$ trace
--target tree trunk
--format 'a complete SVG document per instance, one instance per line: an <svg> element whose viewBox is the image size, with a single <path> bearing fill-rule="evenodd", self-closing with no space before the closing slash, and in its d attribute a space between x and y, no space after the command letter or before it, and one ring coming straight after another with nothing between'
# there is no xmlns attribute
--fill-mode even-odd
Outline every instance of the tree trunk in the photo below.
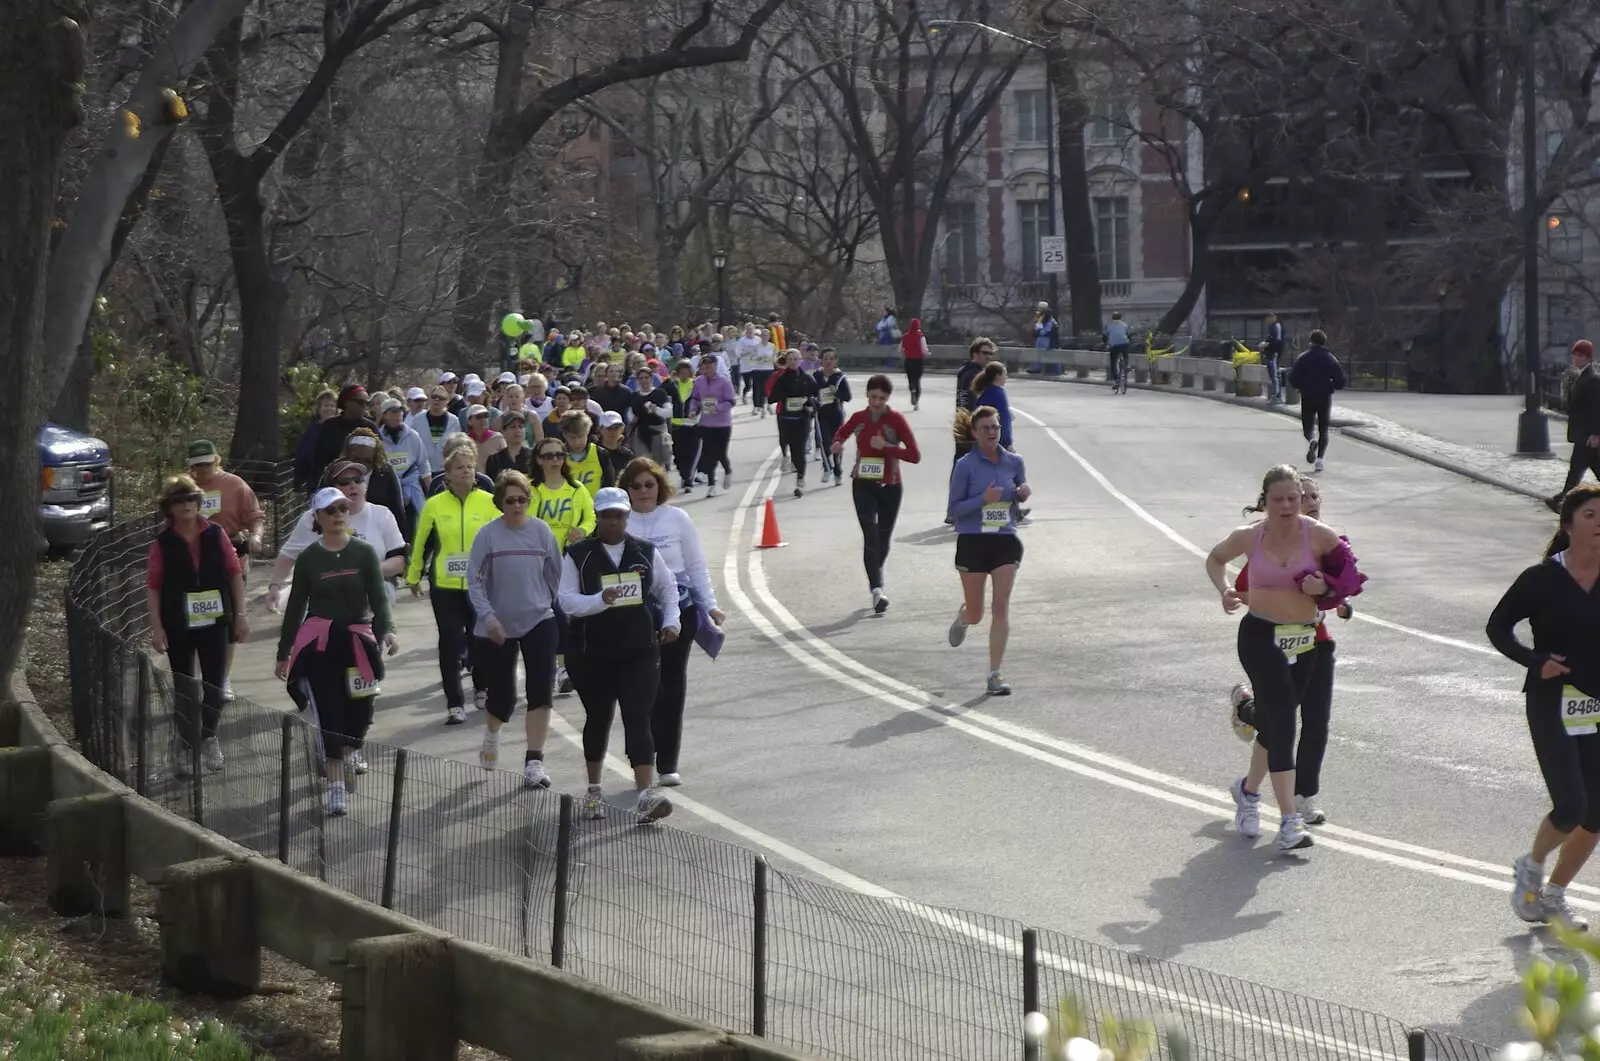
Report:
<svg viewBox="0 0 1600 1061"><path fill-rule="evenodd" d="M0 127L8 132L0 159L0 289L0 348L8 352L8 384L0 401L0 492L9 500L0 510L0 585L7 587L0 604L0 675L9 677L21 662L21 646L35 584L38 480L37 437L42 410L38 399L50 234L62 157L69 131L83 121L84 37L73 16L85 17L79 9L51 0L7 0L0 8ZM73 347L83 334L80 320Z"/></svg>
<svg viewBox="0 0 1600 1061"><path fill-rule="evenodd" d="M1103 326L1095 227L1090 200L1084 130L1090 114L1081 93L1076 67L1066 50L1053 40L1046 53L1058 120L1057 141L1058 170L1073 334L1099 336ZM1060 306L1051 309L1059 315Z"/></svg>
<svg viewBox="0 0 1600 1061"><path fill-rule="evenodd" d="M138 137L130 139L122 120L112 121L67 217L67 227L50 260L44 342L45 373L40 388L46 407L53 404L77 355L101 282L114 261L113 244L126 204L145 178L158 149L175 128L163 118L163 90L170 85L182 85L220 32L244 9L250 0L196 0L185 8L164 40L151 47L142 74L125 107L142 119ZM19 142L9 141L7 152L18 151Z"/></svg>
<svg viewBox="0 0 1600 1061"><path fill-rule="evenodd" d="M475 223L469 224L470 236L463 251L453 316L453 330L459 347L454 355L472 360L474 365L486 354L495 310L509 295L510 268L505 233L510 224L510 195L517 151L496 145L504 139L491 133L482 168L474 183Z"/></svg>
<svg viewBox="0 0 1600 1061"><path fill-rule="evenodd" d="M1191 264L1189 278L1177 301L1164 314L1156 328L1158 335L1173 336L1188 320L1209 280L1211 265L1209 250L1209 235L1226 207L1225 203L1219 205L1219 200L1212 197L1190 211Z"/></svg>
<svg viewBox="0 0 1600 1061"><path fill-rule="evenodd" d="M281 456L279 404L282 327L288 294L287 286L271 266L264 227L264 210L257 183L243 179L234 166L217 173L217 181L229 239L231 260L237 285L240 319L240 386L237 419L228 459L231 465L246 461L277 461Z"/></svg>
<svg viewBox="0 0 1600 1061"><path fill-rule="evenodd" d="M90 338L86 334L83 341L83 347L68 373L67 385L62 388L54 405L49 411L48 418L57 424L87 433L89 429L90 402L95 372Z"/></svg>

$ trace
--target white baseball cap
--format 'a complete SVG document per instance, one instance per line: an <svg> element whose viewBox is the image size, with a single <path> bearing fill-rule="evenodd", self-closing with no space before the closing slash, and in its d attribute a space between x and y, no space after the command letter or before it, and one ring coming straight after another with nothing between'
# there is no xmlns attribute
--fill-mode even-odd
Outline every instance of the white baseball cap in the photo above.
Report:
<svg viewBox="0 0 1600 1061"><path fill-rule="evenodd" d="M465 389L466 394L469 398L484 394L487 389L481 379L467 382Z"/></svg>
<svg viewBox="0 0 1600 1061"><path fill-rule="evenodd" d="M615 487L610 487L599 490L594 496L593 507L596 512L609 511L618 511L631 512L631 505L626 491Z"/></svg>
<svg viewBox="0 0 1600 1061"><path fill-rule="evenodd" d="M440 385L457 381L458 377L452 371L445 371L440 374L437 381Z"/></svg>
<svg viewBox="0 0 1600 1061"><path fill-rule="evenodd" d="M500 374L496 379L496 383L502 385L512 384L517 382L517 378L514 372L506 371Z"/></svg>
<svg viewBox="0 0 1600 1061"><path fill-rule="evenodd" d="M340 490L334 487L323 487L311 498L311 507L313 511L320 512L338 502L348 502L346 495Z"/></svg>
<svg viewBox="0 0 1600 1061"><path fill-rule="evenodd" d="M469 420L476 416L489 414L489 409L482 405L475 404L466 409L466 418Z"/></svg>
<svg viewBox="0 0 1600 1061"><path fill-rule="evenodd" d="M621 426L623 422L622 416L616 411L607 410L601 412L597 419L597 426L602 429L618 426Z"/></svg>
<svg viewBox="0 0 1600 1061"><path fill-rule="evenodd" d="M421 387L412 387L406 393L407 401L422 400L427 400L427 394Z"/></svg>
<svg viewBox="0 0 1600 1061"><path fill-rule="evenodd" d="M469 385L473 383L482 382L481 377L475 373L469 373L463 377L463 382Z"/></svg>

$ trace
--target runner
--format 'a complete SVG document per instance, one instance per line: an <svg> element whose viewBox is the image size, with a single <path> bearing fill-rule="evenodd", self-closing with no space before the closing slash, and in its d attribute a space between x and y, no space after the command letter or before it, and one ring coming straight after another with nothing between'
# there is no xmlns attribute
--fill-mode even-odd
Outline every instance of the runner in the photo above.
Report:
<svg viewBox="0 0 1600 1061"><path fill-rule="evenodd" d="M407 525L406 504L398 476L389 461L387 451L375 429L360 427L351 431L346 438L341 460L361 465L366 483L365 503L386 507L393 515L404 536Z"/></svg>
<svg viewBox="0 0 1600 1061"><path fill-rule="evenodd" d="M1109 364L1107 378L1113 394L1127 394L1128 355L1130 344L1129 329L1120 312L1115 310L1104 332L1104 338L1108 348Z"/></svg>
<svg viewBox="0 0 1600 1061"><path fill-rule="evenodd" d="M680 479L680 493L688 497L692 492L700 445L698 418L690 414L690 398L696 383L692 362L685 358L676 363L673 376L664 386L671 403L671 418L669 426L673 462Z"/></svg>
<svg viewBox="0 0 1600 1061"><path fill-rule="evenodd" d="M569 467L567 446L560 438L548 436L535 446L539 477L534 488L533 514L549 526L563 551L593 532L595 523L592 495L573 477ZM558 649L556 679L557 691L563 695L572 691L572 684L566 669L564 656L567 637L567 619L557 603L556 610L560 643Z"/></svg>
<svg viewBox="0 0 1600 1061"><path fill-rule="evenodd" d="M321 470L316 465L316 455L322 424L328 420L339 415L338 393L326 388L313 399L313 416L296 446L294 461L294 481L296 489L305 494L315 493Z"/></svg>
<svg viewBox="0 0 1600 1061"><path fill-rule="evenodd" d="M493 482L498 482L500 475L507 470L515 470L529 476L534 472L533 448L527 441L527 412L520 407L503 412L500 421L500 431L506 442L505 448L489 457L485 473Z"/></svg>
<svg viewBox="0 0 1600 1061"><path fill-rule="evenodd" d="M421 581L426 558L432 556L428 593L438 633L438 661L446 704L446 725L461 725L465 720L465 702L461 679L464 659L472 678L475 707L483 709L487 695L483 665L473 636L477 624L467 587L472 542L481 529L500 515L491 496L476 486L472 453L464 448L452 449L444 468L445 489L427 500L421 513L405 576L413 596L422 596Z"/></svg>
<svg viewBox="0 0 1600 1061"><path fill-rule="evenodd" d="M715 363L707 359L700 362L700 373L693 386L689 403L689 415L697 419L700 444L699 470L707 479L707 497L716 497L716 468L726 461L732 430L732 414L734 395L731 381L717 374ZM765 373L758 383L752 382L756 392L764 403Z"/></svg>
<svg viewBox="0 0 1600 1061"><path fill-rule="evenodd" d="M752 403L752 416L766 417L767 413L767 386L781 351L773 344L771 332L763 328L756 331L757 344L753 349L748 349L744 357L744 373L751 383Z"/></svg>
<svg viewBox="0 0 1600 1061"><path fill-rule="evenodd" d="M524 473L508 469L497 480L493 501L505 514L483 526L472 542L469 566L468 594L477 619L474 634L487 685L486 729L479 752L480 766L491 771L497 768L501 727L509 721L516 704L515 675L519 653L524 666L526 691L524 788L548 788L550 783L542 757L549 730L559 635L554 604L560 581L561 549L548 525L529 514L534 489Z"/></svg>
<svg viewBox="0 0 1600 1061"><path fill-rule="evenodd" d="M1238 656L1254 690L1257 737L1247 774L1230 786L1236 807L1235 824L1243 837L1259 836L1259 787L1269 773L1282 820L1275 844L1280 852L1310 847L1313 842L1295 802L1295 717L1316 669L1315 634L1319 601L1330 589L1321 571L1333 567L1334 555L1348 552L1334 530L1300 513L1300 481L1295 468L1282 464L1266 472L1257 506L1267 514L1261 521L1238 528L1211 550L1204 565L1228 615L1246 603L1226 579L1226 565L1246 554L1251 570L1248 613L1238 626Z"/></svg>
<svg viewBox="0 0 1600 1061"><path fill-rule="evenodd" d="M449 390L441 385L434 388L423 411L409 417L406 422L421 438L427 450L429 467L435 479L441 474L444 461L443 443L446 437L462 433L464 429L455 415L448 411Z"/></svg>
<svg viewBox="0 0 1600 1061"><path fill-rule="evenodd" d="M975 377L969 387L973 395L971 408L988 407L996 410L1001 426L1000 445L1007 450L1014 450L1013 420L1006 391L1007 373L1004 364L998 361L989 361Z"/></svg>
<svg viewBox="0 0 1600 1061"><path fill-rule="evenodd" d="M1324 471L1324 459L1328 445L1328 432L1333 394L1348 384L1339 361L1328 348L1328 336L1319 328L1309 334L1310 347L1297 357L1289 373L1289 384L1300 392L1302 431L1308 443L1306 460L1319 473ZM1317 436L1313 442L1313 427Z"/></svg>
<svg viewBox="0 0 1600 1061"><path fill-rule="evenodd" d="M687 668L695 631L709 622L720 629L726 618L718 606L703 548L692 521L685 511L667 503L673 494L664 469L651 459L637 458L624 469L620 479L628 493L632 509L626 526L629 535L652 543L676 581L681 629L690 633L660 646L660 681L651 716L658 784L669 788L680 785L679 761L687 688Z"/></svg>
<svg viewBox="0 0 1600 1061"><path fill-rule="evenodd" d="M863 561L875 613L882 614L890 604L884 589L883 568L888 555L903 494L900 462L920 463L920 451L907 421L887 404L892 393L892 380L880 373L870 378L867 385L867 408L857 412L832 432L831 452L836 468L846 440L854 436L858 452L852 469L852 496L863 539Z"/></svg>
<svg viewBox="0 0 1600 1061"><path fill-rule="evenodd" d="M623 444L626 430L621 414L608 410L601 413L598 419L598 455L602 465L603 486L618 486L618 475L626 465L635 459L636 455L632 450Z"/></svg>
<svg viewBox="0 0 1600 1061"><path fill-rule="evenodd" d="M346 524L351 535L374 546L379 552L383 574L387 579L400 574L405 570L407 550L403 535L390 509L366 502L365 468L356 462L338 461L327 469L322 485L338 488L344 495L349 507ZM267 600L270 608L276 611L281 607L281 592L300 554L317 540L314 512L308 509L297 521L289 537L280 547L269 578Z"/></svg>
<svg viewBox="0 0 1600 1061"><path fill-rule="evenodd" d="M982 405L972 411L966 421L974 447L958 460L950 480L948 510L957 532L955 565L960 574L964 600L947 635L952 648L961 646L968 628L983 619L983 595L986 581L993 580L989 641L989 671L986 687L988 695L1010 695L1012 690L1000 674L1009 633L1009 601L1024 550L1016 526L1017 505L1032 496L1022 458L999 445L1001 425L996 409Z"/></svg>
<svg viewBox="0 0 1600 1061"><path fill-rule="evenodd" d="M466 411L465 425L467 437L471 439L477 447L476 468L477 472L486 472L487 464L490 457L504 449L506 445L503 435L490 427L491 411L483 404L473 404Z"/></svg>
<svg viewBox="0 0 1600 1061"><path fill-rule="evenodd" d="M913 318L908 328L900 339L900 343L913 411L918 411L925 358L929 352L926 337L922 331L920 318Z"/></svg>
<svg viewBox="0 0 1600 1061"><path fill-rule="evenodd" d="M997 352L997 346L990 338L980 336L969 343L969 359L958 371L956 382L956 416L953 426L955 448L951 474L953 478L955 466L974 445L968 417L962 415L975 408L974 395L971 388L974 380ZM946 525L953 525L954 518L948 513L945 518Z"/></svg>
<svg viewBox="0 0 1600 1061"><path fill-rule="evenodd" d="M1301 703L1301 724L1296 756L1295 790L1296 807L1308 825L1325 824L1326 815L1315 800L1320 790L1320 770L1326 751L1330 731L1336 645L1320 615L1316 625L1315 668ZM1233 688L1230 698L1230 725L1236 736L1248 743L1256 738L1253 695L1247 683L1240 683ZM1308 476L1300 479L1301 499L1300 514L1321 521L1321 498L1318 484ZM1248 561L1236 577L1234 585L1242 601L1248 606ZM1337 603L1332 610L1342 619L1349 620L1354 612L1348 600ZM1262 510L1253 507L1245 510L1247 517Z"/></svg>
<svg viewBox="0 0 1600 1061"><path fill-rule="evenodd" d="M562 415L558 431L567 448L567 465L572 477L592 495L604 486L606 469L599 452L599 446L590 440L594 422L587 413L574 410Z"/></svg>
<svg viewBox="0 0 1600 1061"><path fill-rule="evenodd" d="M379 555L369 544L353 538L349 530L350 503L338 488L322 488L311 501L318 538L296 561L293 583L280 630L275 675L286 682L299 710L314 710L328 787L326 813L339 817L347 813L347 789L353 789L358 770L349 753L358 752L372 722L378 686L384 675L379 642L391 657L399 650Z"/></svg>
<svg viewBox="0 0 1600 1061"><path fill-rule="evenodd" d="M1587 921L1570 910L1565 890L1593 852L1600 828L1600 672L1596 668L1600 607L1594 592L1600 573L1600 486L1586 483L1567 492L1560 503L1559 530L1546 548L1544 561L1523 571L1497 604L1487 623L1488 640L1505 656L1527 670L1523 688L1529 733L1553 808L1538 826L1530 851L1515 860L1512 909L1527 922L1561 921L1578 930L1587 929ZM1531 649L1516 638L1515 627L1528 619L1534 640ZM1557 847L1561 850L1547 884L1544 880L1544 862Z"/></svg>
<svg viewBox="0 0 1600 1061"><path fill-rule="evenodd" d="M192 777L196 758L208 773L224 768L224 759L217 735L232 645L248 638L249 628L245 613L245 589L239 554L229 541L223 527L203 516L204 492L192 477L181 475L168 479L157 503L166 522L152 543L147 557L146 598L153 649L167 654L174 680L175 775L180 778ZM196 680L196 662L201 680Z"/></svg>
<svg viewBox="0 0 1600 1061"><path fill-rule="evenodd" d="M413 539L418 514L426 498L433 471L426 445L418 433L404 422L404 405L393 398L380 402L379 435L389 466L398 478L404 516L401 526L407 540Z"/></svg>
<svg viewBox="0 0 1600 1061"><path fill-rule="evenodd" d="M605 800L601 780L611 724L620 704L626 747L639 793L635 811L648 822L669 816L673 807L654 785L654 745L652 735L652 713L659 681L659 648L677 639L680 627L676 583L660 552L650 543L627 534L630 506L626 491L608 487L596 496L597 522L595 536L570 546L562 566L558 600L570 620L569 668L586 715L583 740L589 786L582 805L585 816L594 820L605 816Z"/></svg>
<svg viewBox="0 0 1600 1061"><path fill-rule="evenodd" d="M214 441L199 439L189 443L187 461L189 475L202 492L201 515L207 520L218 525L229 539L240 565L241 576L247 578L249 573L248 557L260 556L264 551L265 514L252 488L239 476L223 470L220 455ZM225 673L221 685L222 700L229 703L234 699L230 676L237 645L230 630Z"/></svg>
<svg viewBox="0 0 1600 1061"><path fill-rule="evenodd" d="M813 430L813 417L819 390L816 380L801 371L799 351L787 351L782 368L773 379L771 395L776 412L780 444L788 454L796 473L793 497L803 497L807 465L807 449Z"/></svg>
<svg viewBox="0 0 1600 1061"><path fill-rule="evenodd" d="M854 399L847 378L837 365L837 354L834 348L828 347L821 352L822 364L813 377L818 387L818 402L817 425L823 462L822 480L825 484L831 477L836 486L842 485L842 458L838 451L832 450L831 444L844 422L847 403Z"/></svg>

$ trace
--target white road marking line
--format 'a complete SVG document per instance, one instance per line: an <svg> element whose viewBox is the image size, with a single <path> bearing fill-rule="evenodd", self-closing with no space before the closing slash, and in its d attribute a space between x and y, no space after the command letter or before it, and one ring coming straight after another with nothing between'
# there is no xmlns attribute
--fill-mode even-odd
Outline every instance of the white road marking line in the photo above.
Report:
<svg viewBox="0 0 1600 1061"><path fill-rule="evenodd" d="M752 528L749 553L742 552L746 512L775 493L782 474L769 474L775 457L769 457L749 483L731 524L724 564L725 588L731 598L761 632L804 666L858 692L905 711L916 713L963 733L1052 766L1228 821L1233 813L1231 798L1223 792L976 711L943 702L933 694L870 668L816 637L770 592L758 549L759 522ZM1509 893L1511 868L1337 826L1320 826L1317 831L1319 845L1385 863ZM776 621L754 607L738 579L740 556L747 556L751 589ZM1600 896L1600 888L1574 884L1570 890ZM1573 898L1574 906L1600 911L1600 904ZM1261 817L1270 821L1279 815L1264 806ZM1197 549L1167 528L1168 532L1192 552Z"/></svg>
<svg viewBox="0 0 1600 1061"><path fill-rule="evenodd" d="M754 846L803 868L836 886L882 901L931 924L999 950L1009 956L1021 959L1021 944L965 919L959 913L922 904L823 860L675 790L666 795L672 803ZM1155 1013L1169 1013L1174 1009L1268 1033L1278 1038L1336 1050L1343 1056L1380 1061L1404 1061L1399 1056L1378 1051L1314 1031L1307 1031L1178 991L1165 989L1047 951L1040 951L1039 963L1079 979L1147 998L1158 1004ZM552 714L551 729L576 747L582 748L581 732L557 713ZM606 769L633 784L633 767L609 753L605 760ZM742 504L735 517L736 528L730 540L736 542L744 509ZM747 492L747 497L766 474L765 464ZM735 596L736 581L729 586L729 596Z"/></svg>
<svg viewBox="0 0 1600 1061"><path fill-rule="evenodd" d="M1042 420L1020 408L1013 406L1012 411L1044 429L1046 435L1053 441L1108 493L1130 510L1133 514L1183 549L1202 559L1208 555L1208 551L1200 548L1153 515L1120 490L1082 456L1051 427ZM1491 647L1420 630L1375 617L1362 610L1356 610L1354 618L1383 628L1402 633L1435 643L1483 655L1498 656L1498 652Z"/></svg>

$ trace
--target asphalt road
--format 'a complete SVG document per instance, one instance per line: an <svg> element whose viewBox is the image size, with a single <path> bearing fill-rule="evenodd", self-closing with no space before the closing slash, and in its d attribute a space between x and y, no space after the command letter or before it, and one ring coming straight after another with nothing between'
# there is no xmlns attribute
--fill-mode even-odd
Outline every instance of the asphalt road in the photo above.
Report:
<svg viewBox="0 0 1600 1061"><path fill-rule="evenodd" d="M773 1022L782 1038L843 1056L902 1057L864 1025L939 1026L946 1048L904 1056L1015 1056L1001 1029L1020 1011L1012 929L1020 923L1496 1043L1516 1033L1517 970L1547 945L1509 913L1510 864L1547 806L1521 716L1518 671L1486 647L1482 625L1503 588L1538 555L1552 521L1532 502L1335 435L1323 484L1324 517L1349 535L1370 579L1355 621L1338 625L1339 671L1322 802L1331 819L1308 854L1284 857L1232 834L1226 789L1248 754L1226 728L1227 690L1239 678L1232 627L1205 580L1200 554L1239 522L1268 465L1305 456L1294 421L1219 402L1016 380L1010 390L1034 495L1005 671L1016 695L984 699L985 630L954 651L944 637L960 594L943 513L949 457L948 379L931 379L928 409L910 415L926 457L912 470L888 568L889 613L871 616L848 488L821 487L813 465L804 499L784 475L774 504L787 547L757 552L761 502L774 493L773 425L739 412L731 493L688 498L730 623L727 648L715 664L696 654L674 830L590 829L579 839L576 971L736 1027L747 1020L748 857L711 841L731 841L764 853L775 868ZM386 680L371 740L455 761L427 765L430 799L405 818L400 891L462 933L541 954L548 930L518 913L524 887L543 918L554 829L553 799L519 794L509 770L486 781L474 763L483 721L446 729L428 604L406 600L398 607L403 650ZM350 819L328 830L329 865L368 895L380 870L391 766L380 753ZM559 788L581 789L580 705L565 696L546 760ZM270 674L272 631L263 630L241 651L233 682L241 694L281 708L287 699ZM874 1017L852 1008L844 980L870 982ZM998 914L949 921L911 903ZM1579 905L1600 910L1600 889L1576 887ZM1270 1046L1208 1056L1291 1056ZM520 761L521 743L507 739L504 762ZM1300 1046L1297 1057L1354 1055Z"/></svg>

